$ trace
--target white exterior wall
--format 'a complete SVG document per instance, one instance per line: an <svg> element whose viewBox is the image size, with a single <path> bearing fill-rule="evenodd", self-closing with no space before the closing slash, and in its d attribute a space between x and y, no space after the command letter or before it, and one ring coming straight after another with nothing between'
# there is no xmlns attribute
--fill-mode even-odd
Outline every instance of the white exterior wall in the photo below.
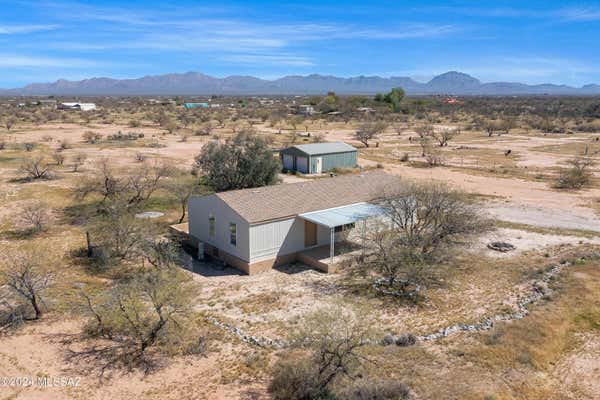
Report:
<svg viewBox="0 0 600 400"><path fill-rule="evenodd" d="M250 262L252 263L270 259L304 250L304 220L300 218L294 217L293 218L256 225L250 226ZM330 238L330 230L317 224L317 246L329 244Z"/></svg>
<svg viewBox="0 0 600 400"><path fill-rule="evenodd" d="M188 203L188 221L190 235L199 240L212 245L246 262L250 262L249 239L249 224L236 213L220 199L213 195L201 197L192 197ZM229 223L237 223L237 246L230 245L230 238ZM209 232L209 216L212 214L215 218L215 233L214 237L210 237Z"/></svg>

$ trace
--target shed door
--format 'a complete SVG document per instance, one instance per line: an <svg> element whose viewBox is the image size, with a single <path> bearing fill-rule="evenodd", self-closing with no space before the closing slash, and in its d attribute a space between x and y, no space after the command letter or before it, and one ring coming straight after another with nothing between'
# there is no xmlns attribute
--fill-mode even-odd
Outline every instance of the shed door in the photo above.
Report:
<svg viewBox="0 0 600 400"><path fill-rule="evenodd" d="M297 171L301 172L302 173L309 173L308 164L308 158L306 157L297 157L296 161L297 163Z"/></svg>
<svg viewBox="0 0 600 400"><path fill-rule="evenodd" d="M305 235L305 247L311 247L316 245L317 243L317 226L315 223L308 221L305 220L305 227L304 231Z"/></svg>
<svg viewBox="0 0 600 400"><path fill-rule="evenodd" d="M283 157L283 165L284 169L289 170L293 170L293 156L288 154L284 154Z"/></svg>
<svg viewBox="0 0 600 400"><path fill-rule="evenodd" d="M314 172L318 174L322 173L322 166L323 158L321 157L316 157L315 160L315 170Z"/></svg>

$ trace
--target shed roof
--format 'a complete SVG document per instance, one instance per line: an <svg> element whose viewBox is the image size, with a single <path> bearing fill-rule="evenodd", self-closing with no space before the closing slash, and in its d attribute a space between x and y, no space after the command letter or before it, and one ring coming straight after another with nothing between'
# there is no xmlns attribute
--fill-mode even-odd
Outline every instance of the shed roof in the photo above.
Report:
<svg viewBox="0 0 600 400"><path fill-rule="evenodd" d="M309 155L329 154L334 153L342 153L346 152L357 151L357 149L352 146L342 142L328 142L324 143L316 143L296 145L292 147L297 149Z"/></svg>
<svg viewBox="0 0 600 400"><path fill-rule="evenodd" d="M299 217L325 227L332 228L350 224L367 218L384 214L384 210L382 207L364 202L355 204L332 208L330 209L300 214Z"/></svg>
<svg viewBox="0 0 600 400"><path fill-rule="evenodd" d="M243 218L250 223L255 223L294 216L299 214L363 202L374 201L395 186L399 186L400 178L381 171L373 171L360 174L347 175L331 178L324 178L303 182L269 186L258 188L229 191L214 194Z"/></svg>

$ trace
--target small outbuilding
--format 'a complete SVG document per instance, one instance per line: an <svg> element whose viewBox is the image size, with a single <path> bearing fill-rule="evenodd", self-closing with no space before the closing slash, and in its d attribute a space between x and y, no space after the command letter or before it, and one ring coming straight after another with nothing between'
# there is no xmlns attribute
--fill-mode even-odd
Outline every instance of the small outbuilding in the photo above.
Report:
<svg viewBox="0 0 600 400"><path fill-rule="evenodd" d="M294 171L306 174L317 174L332 170L336 168L354 168L357 166L358 152L354 147L342 142L333 142L331 143L318 143L297 145L281 150L280 153L283 169L287 171Z"/></svg>
<svg viewBox="0 0 600 400"><path fill-rule="evenodd" d="M199 103L184 103L184 107L187 109L202 108L208 108L209 106L209 104L205 102L201 102Z"/></svg>

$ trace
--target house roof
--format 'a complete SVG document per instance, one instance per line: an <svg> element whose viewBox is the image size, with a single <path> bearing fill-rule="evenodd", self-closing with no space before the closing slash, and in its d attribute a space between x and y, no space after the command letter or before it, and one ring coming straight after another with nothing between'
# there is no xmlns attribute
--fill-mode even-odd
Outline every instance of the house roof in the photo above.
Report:
<svg viewBox="0 0 600 400"><path fill-rule="evenodd" d="M222 192L213 194L223 201L239 215L250 223L255 223L294 216L300 214L358 203L372 201L382 196L391 186L399 184L400 178L381 171L374 171L360 174L347 175L331 178L322 178L304 182L275 185L252 189L247 189Z"/></svg>
<svg viewBox="0 0 600 400"><path fill-rule="evenodd" d="M309 155L327 154L334 153L340 153L344 152L357 151L357 149L352 146L342 142L328 142L324 143L315 143L291 146Z"/></svg>

